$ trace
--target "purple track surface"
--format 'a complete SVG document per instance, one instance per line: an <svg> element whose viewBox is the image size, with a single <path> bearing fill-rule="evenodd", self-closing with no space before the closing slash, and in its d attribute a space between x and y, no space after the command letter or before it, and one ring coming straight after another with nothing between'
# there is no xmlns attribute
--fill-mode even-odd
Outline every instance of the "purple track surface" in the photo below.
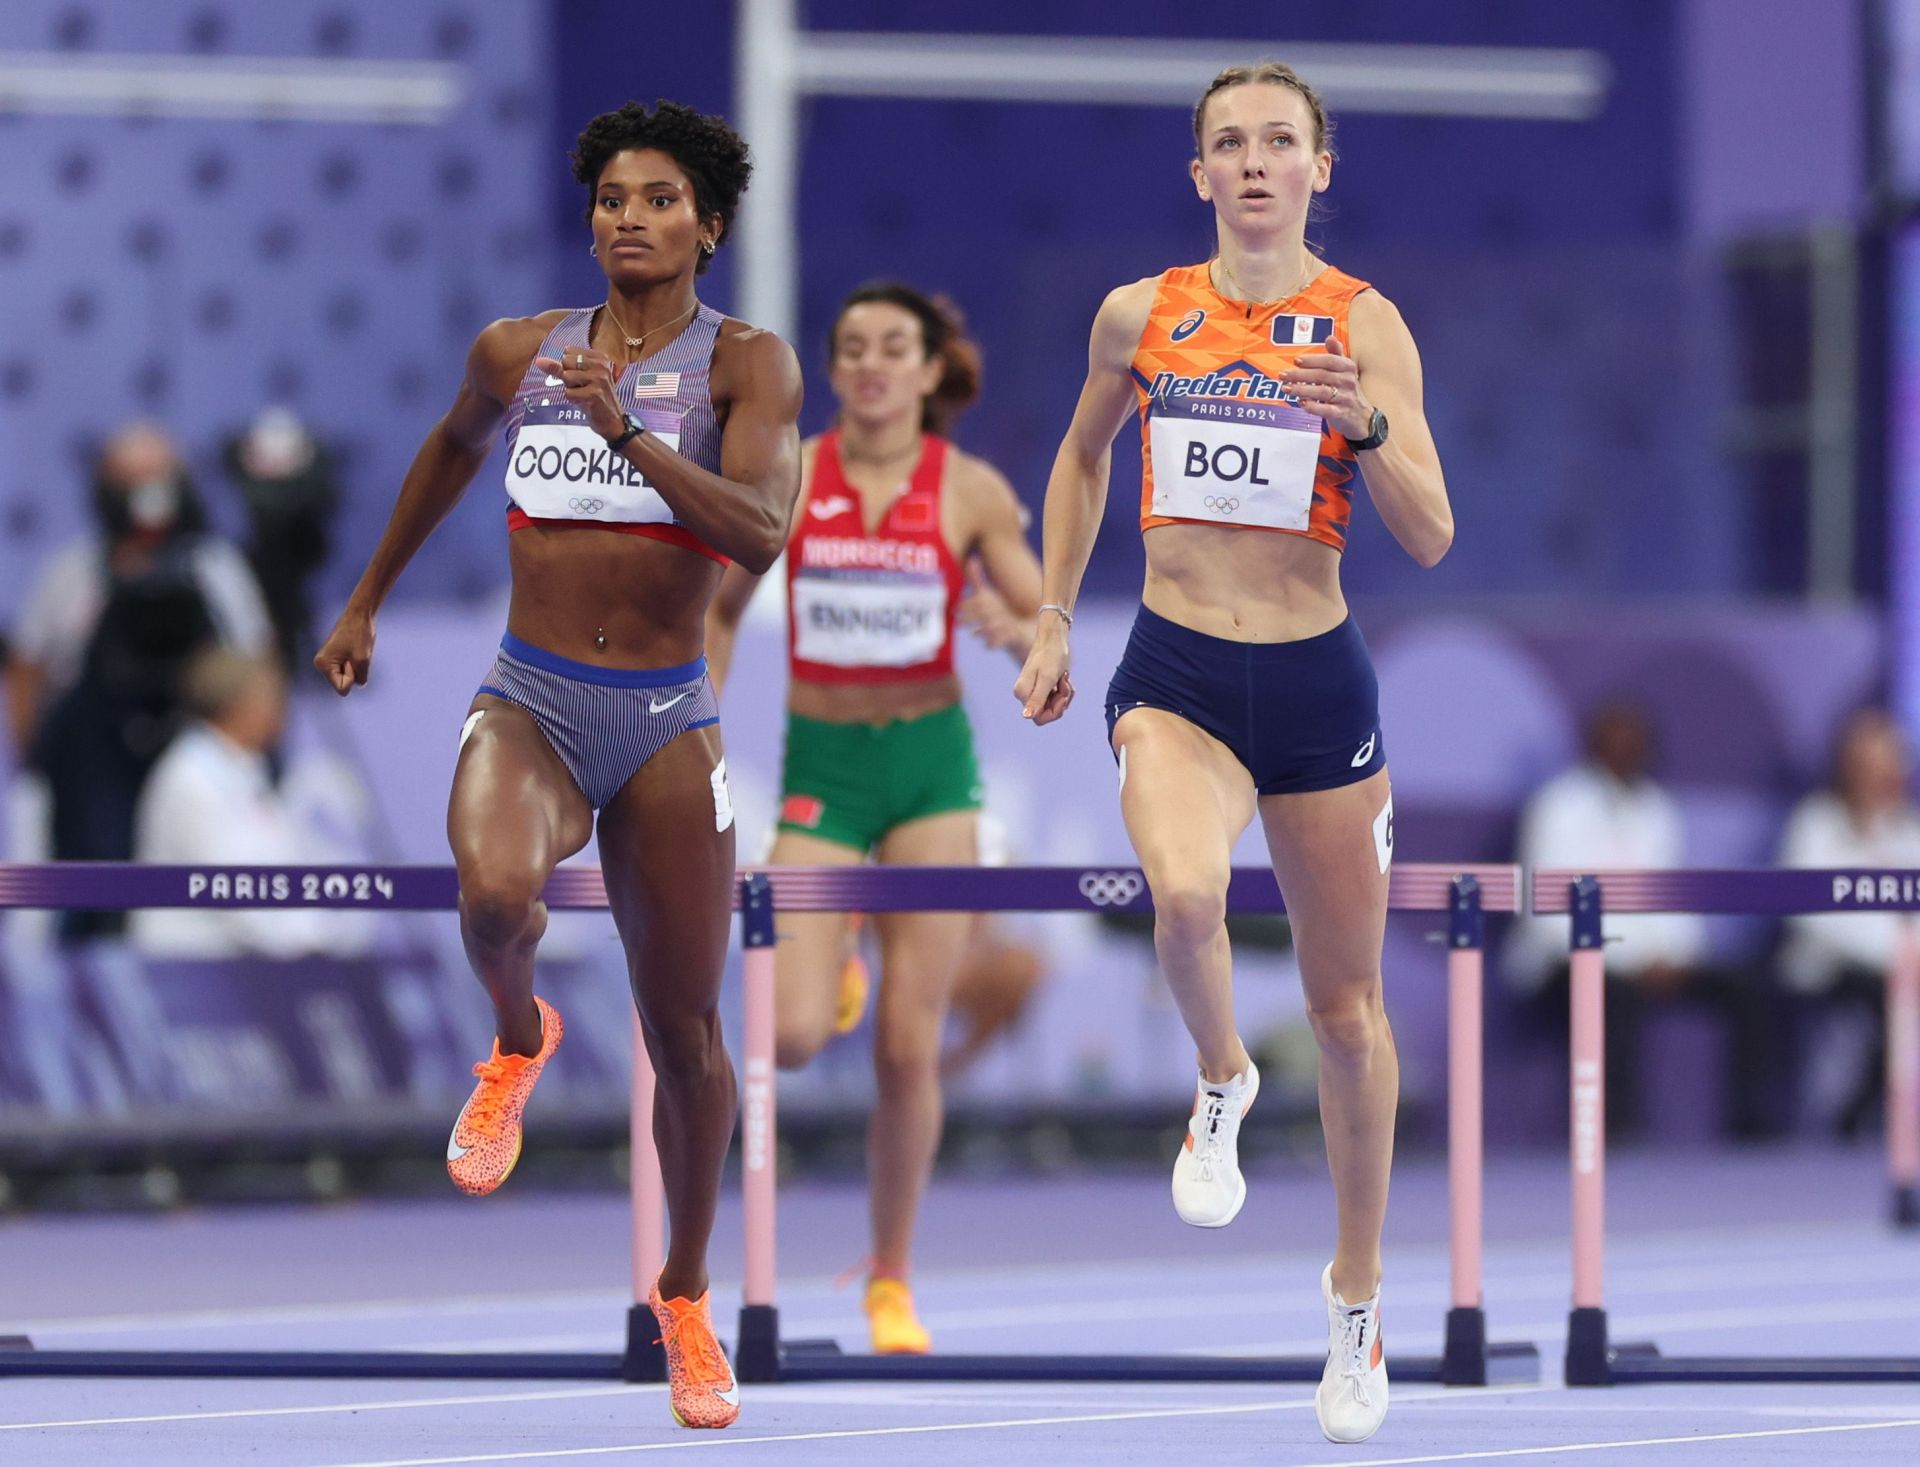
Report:
<svg viewBox="0 0 1920 1467"><path fill-rule="evenodd" d="M0 1380L0 1462L35 1467L249 1463L312 1467L513 1462L594 1463L700 1450L751 1463L1155 1463L1368 1464L1590 1457L1642 1464L1920 1461L1920 1389L1909 1386L1641 1386L1568 1392L1556 1383L1569 1292L1565 1160L1544 1156L1500 1161L1488 1175L1488 1309L1492 1337L1541 1344L1547 1384L1481 1391L1399 1387L1385 1428L1365 1446L1334 1448L1317 1435L1308 1386L839 1385L746 1387L741 1424L720 1434L674 1427L660 1387L467 1383ZM139 1216L34 1216L0 1223L0 1334L30 1333L41 1347L619 1349L626 1300L627 1214L623 1198L507 1194L485 1201L379 1202ZM956 1351L1313 1351L1325 1346L1315 1289L1331 1229L1331 1188L1315 1170L1255 1170L1248 1206L1232 1228L1210 1234L1177 1223L1160 1175L943 1180L932 1191L920 1250L919 1301L939 1343ZM1612 1161L1609 1301L1616 1340L1655 1338L1672 1353L1920 1354L1920 1237L1887 1230L1877 1156L1865 1150L1621 1155ZM857 1295L832 1283L862 1252L865 1196L852 1184L790 1186L783 1195L782 1314L789 1336L833 1334L861 1348ZM1400 1168L1388 1238L1387 1349L1435 1352L1446 1302L1445 1177L1437 1163L1411 1160ZM728 1335L738 1297L739 1213L729 1196L715 1250L717 1312Z"/></svg>

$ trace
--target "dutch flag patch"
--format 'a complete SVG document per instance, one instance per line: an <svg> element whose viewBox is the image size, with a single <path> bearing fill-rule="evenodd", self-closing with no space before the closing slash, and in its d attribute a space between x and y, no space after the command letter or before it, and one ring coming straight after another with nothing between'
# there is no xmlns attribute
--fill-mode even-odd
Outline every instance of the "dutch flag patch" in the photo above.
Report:
<svg viewBox="0 0 1920 1467"><path fill-rule="evenodd" d="M1273 318L1271 342L1281 346L1299 346L1323 343L1333 335L1334 319L1328 316L1282 314Z"/></svg>

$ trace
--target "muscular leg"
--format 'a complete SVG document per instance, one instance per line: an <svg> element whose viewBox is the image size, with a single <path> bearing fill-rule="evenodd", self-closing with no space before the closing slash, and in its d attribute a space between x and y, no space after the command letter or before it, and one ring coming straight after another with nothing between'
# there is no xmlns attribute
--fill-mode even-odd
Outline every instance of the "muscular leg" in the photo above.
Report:
<svg viewBox="0 0 1920 1467"><path fill-rule="evenodd" d="M1388 776L1384 769L1365 781L1334 790L1262 797L1259 806L1275 870L1289 913L1311 1023L1319 1048L1319 1095L1326 1147L1336 1194L1339 1239L1333 1264L1333 1285L1342 1297L1353 1302L1372 1298L1380 1279L1380 1240L1386 1210L1399 1080L1397 1055L1384 1008L1380 970L1389 878L1380 868L1373 825L1388 799Z"/></svg>
<svg viewBox="0 0 1920 1467"><path fill-rule="evenodd" d="M882 975L876 1009L874 1060L879 1100L867 1132L874 1275L905 1278L916 1210L937 1153L944 1117L940 1081L940 1038L952 987L976 920L974 913L883 913L876 918L882 953ZM878 849L881 863L891 865L970 865L977 862L978 813L960 810L911 821L889 832Z"/></svg>
<svg viewBox="0 0 1920 1467"><path fill-rule="evenodd" d="M459 877L461 930L469 961L491 997L502 1054L534 1055L541 1044L540 1019L532 998L534 953L549 917L541 894L555 864L584 847L592 828L591 806L525 709L483 694L472 710L481 714L460 751L449 807L448 833Z"/></svg>
<svg viewBox="0 0 1920 1467"><path fill-rule="evenodd" d="M776 1058L780 1068L799 1068L811 1061L834 1033L840 974L849 953L849 917L840 913L795 913L778 915L778 945L776 949ZM792 831L781 831L770 856L772 865L858 865L865 855L851 846Z"/></svg>
<svg viewBox="0 0 1920 1467"><path fill-rule="evenodd" d="M731 822L719 832L710 776L722 757L717 726L683 733L652 758L602 812L598 836L610 906L624 946L644 1038L657 1078L653 1124L671 1225L669 1253L658 1284L663 1297L696 1299L707 1288L706 1255L724 1163L736 1114L735 1076L722 1039L717 1007L728 942L735 833Z"/></svg>
<svg viewBox="0 0 1920 1467"><path fill-rule="evenodd" d="M1120 717L1112 740L1127 762L1121 797L1123 817L1154 899L1156 952L1173 995L1196 1045L1203 1079L1222 1083L1245 1071L1250 1061L1234 1022L1230 961L1225 915L1232 846L1254 814L1254 786L1244 767L1224 745L1178 716L1154 708L1135 708Z"/></svg>

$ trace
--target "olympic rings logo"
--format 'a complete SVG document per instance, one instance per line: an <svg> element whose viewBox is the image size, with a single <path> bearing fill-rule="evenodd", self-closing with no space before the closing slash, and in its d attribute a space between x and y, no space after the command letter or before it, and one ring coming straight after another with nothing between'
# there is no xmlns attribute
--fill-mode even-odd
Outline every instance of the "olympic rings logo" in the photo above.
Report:
<svg viewBox="0 0 1920 1467"><path fill-rule="evenodd" d="M569 508L577 513L590 514L600 512L605 506L605 501L599 498L591 497L575 497L569 500Z"/></svg>
<svg viewBox="0 0 1920 1467"><path fill-rule="evenodd" d="M1078 888L1083 896L1096 906L1129 906L1144 890L1144 881L1137 873L1112 871L1089 871L1080 875Z"/></svg>
<svg viewBox="0 0 1920 1467"><path fill-rule="evenodd" d="M1208 495L1204 500L1205 507L1218 514L1228 515L1237 512L1240 506L1240 500L1236 497L1214 496Z"/></svg>

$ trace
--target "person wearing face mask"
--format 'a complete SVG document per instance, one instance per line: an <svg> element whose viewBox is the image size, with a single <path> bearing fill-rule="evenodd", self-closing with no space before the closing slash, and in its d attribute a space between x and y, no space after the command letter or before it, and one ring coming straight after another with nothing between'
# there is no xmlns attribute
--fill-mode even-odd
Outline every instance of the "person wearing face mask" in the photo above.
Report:
<svg viewBox="0 0 1920 1467"><path fill-rule="evenodd" d="M218 640L241 651L259 651L271 644L271 626L259 587L242 554L226 540L209 533L202 503L172 441L158 425L137 422L119 429L105 442L96 461L90 493L94 530L55 553L33 587L13 632L14 644L6 665L7 711L16 749L29 749L44 715L79 679L88 648L116 584L133 582L156 570L183 575L202 596Z"/></svg>
<svg viewBox="0 0 1920 1467"><path fill-rule="evenodd" d="M257 653L270 647L272 630L258 586L236 548L206 530L205 514L172 441L154 424L133 424L106 441L97 463L91 497L97 532L55 556L30 594L7 665L8 714L12 733L33 772L14 793L14 850L17 859L131 860L134 812L145 777L179 724L179 677L190 655L209 643ZM114 935L125 928L124 914L69 911L59 917L59 934L67 941Z"/></svg>
<svg viewBox="0 0 1920 1467"><path fill-rule="evenodd" d="M980 359L952 305L894 282L857 289L843 304L829 337L830 380L840 408L835 426L802 444L803 488L786 544L790 676L782 801L773 864L969 865L978 862L981 784L952 654L970 576L993 613L973 620L982 639L1023 659L1032 640L1041 577L1018 499L1003 475L944 436L978 392ZM883 964L873 1044L878 1097L867 1132L873 1240L865 1304L877 1353L925 1353L931 1344L906 1284L916 1210L938 1147L942 1121L939 1038L976 918L966 913L897 913L875 919ZM824 913L783 915L777 957L776 1054L782 1068L802 1067L836 1034L859 1022L866 986L848 917ZM760 578L730 567L710 608L707 641L716 684L728 671L736 628Z"/></svg>

